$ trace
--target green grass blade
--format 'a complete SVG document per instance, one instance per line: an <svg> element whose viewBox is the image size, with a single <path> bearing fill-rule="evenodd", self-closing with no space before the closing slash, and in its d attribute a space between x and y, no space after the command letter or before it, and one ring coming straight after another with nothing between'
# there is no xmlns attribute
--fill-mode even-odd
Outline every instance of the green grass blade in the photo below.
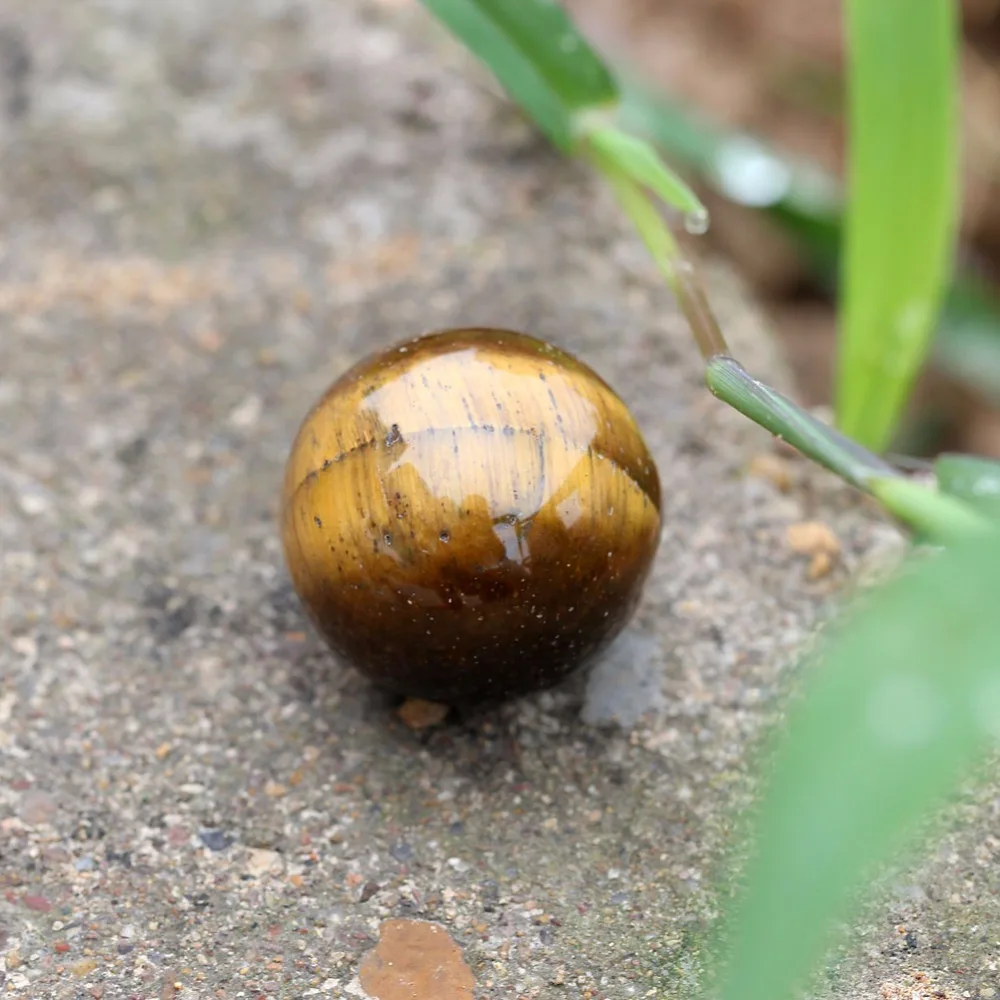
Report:
<svg viewBox="0 0 1000 1000"><path fill-rule="evenodd" d="M693 267L680 253L677 243L648 192L651 181L647 164L637 164L620 155L616 143L607 152L601 143L586 142L581 148L581 156L601 173L638 233L677 299L703 357L707 360L719 355L728 354L728 346ZM693 208L685 205L681 194L677 199L688 215L700 219L707 219L707 213L695 199Z"/></svg>
<svg viewBox="0 0 1000 1000"><path fill-rule="evenodd" d="M789 399L753 377L732 357L719 355L710 358L706 365L706 381L713 394L849 483L877 498L892 514L924 536L941 543L992 531L992 523L958 495L948 495L909 479L899 470L837 430L823 423Z"/></svg>
<svg viewBox="0 0 1000 1000"><path fill-rule="evenodd" d="M647 187L666 203L684 213L687 226L694 231L701 231L707 224L707 211L697 196L683 180L665 166L652 146L645 140L634 137L612 126L603 126L590 129L585 132L586 141L607 161L611 161L620 172L630 177L634 183Z"/></svg>
<svg viewBox="0 0 1000 1000"><path fill-rule="evenodd" d="M994 534L926 555L883 589L869 594L864 609L844 624L826 648L820 668L806 673L803 697L791 708L756 819L755 850L747 872L746 893L731 925L731 950L720 1000L774 1000L795 995L833 942L830 931L836 921L848 919L862 903L866 880L913 848L925 825L1000 736L1000 630L996 625L996 595L1000 590L1000 539Z"/></svg>
<svg viewBox="0 0 1000 1000"><path fill-rule="evenodd" d="M745 206L771 210L781 208L807 221L837 226L842 209L841 194L834 179L813 165L782 154L758 136L727 128L662 93L654 93L628 79L620 81L620 101L615 113L616 123L626 130L645 137L658 146L680 165L697 174L702 181L730 200Z"/></svg>
<svg viewBox="0 0 1000 1000"><path fill-rule="evenodd" d="M571 149L575 141L575 118L578 112L610 104L618 98L616 84L605 65L577 30L560 4L547 0L423 0L425 7L477 56L492 72L514 100L520 104L555 145L565 151Z"/></svg>
<svg viewBox="0 0 1000 1000"><path fill-rule="evenodd" d="M948 493L935 490L909 479L897 477L891 477L884 479L873 479L868 485L869 492L922 537L937 542L975 536L994 531L992 523L964 499Z"/></svg>
<svg viewBox="0 0 1000 1000"><path fill-rule="evenodd" d="M958 142L956 62L958 19L955 0L847 0L849 131L848 195L843 266L842 324L836 400L838 424L843 431L874 450L883 450L890 442L916 376L926 356L950 268L958 206L957 178Z"/></svg>
<svg viewBox="0 0 1000 1000"><path fill-rule="evenodd" d="M710 359L706 366L706 381L711 391L718 397L813 460L860 489L867 489L867 485L873 478L888 478L899 475L891 465L819 420L786 397L755 379L734 358L719 356Z"/></svg>

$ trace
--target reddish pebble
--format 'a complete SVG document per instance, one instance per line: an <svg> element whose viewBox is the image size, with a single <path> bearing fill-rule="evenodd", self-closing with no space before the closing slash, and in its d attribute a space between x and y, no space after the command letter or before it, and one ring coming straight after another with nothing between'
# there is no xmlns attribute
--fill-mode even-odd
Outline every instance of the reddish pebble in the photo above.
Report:
<svg viewBox="0 0 1000 1000"><path fill-rule="evenodd" d="M69 943L63 940L55 942L54 947L55 951L60 954L64 954L70 950L70 946Z"/></svg>
<svg viewBox="0 0 1000 1000"><path fill-rule="evenodd" d="M190 831L183 827L179 826L171 826L166 832L166 838L169 845L175 847L182 846L188 842L191 836Z"/></svg>
<svg viewBox="0 0 1000 1000"><path fill-rule="evenodd" d="M26 895L22 897L23 904L30 909L37 912L47 912L51 910L53 905L49 900L41 896L35 895Z"/></svg>
<svg viewBox="0 0 1000 1000"><path fill-rule="evenodd" d="M397 714L405 725L414 730L419 730L437 725L443 721L449 712L449 708L447 705L417 698L409 698L397 709Z"/></svg>
<svg viewBox="0 0 1000 1000"><path fill-rule="evenodd" d="M26 792L22 798L18 811L19 816L24 823L30 826L46 824L50 823L56 814L56 804L53 798L44 792L36 790Z"/></svg>
<svg viewBox="0 0 1000 1000"><path fill-rule="evenodd" d="M443 927L429 922L406 919L390 919L381 923L379 944L365 956L358 970L360 985L373 1000L411 1000L425 997L437 1000L472 1000L475 987L475 979L458 945Z"/></svg>

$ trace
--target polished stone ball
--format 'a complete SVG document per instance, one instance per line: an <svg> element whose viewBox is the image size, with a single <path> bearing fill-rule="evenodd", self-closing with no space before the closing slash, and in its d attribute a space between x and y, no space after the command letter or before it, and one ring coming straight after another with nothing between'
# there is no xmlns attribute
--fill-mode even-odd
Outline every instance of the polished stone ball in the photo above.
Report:
<svg viewBox="0 0 1000 1000"><path fill-rule="evenodd" d="M521 333L495 329L456 329L407 340L361 361L335 381L307 414L293 443L284 478L281 524L286 566L310 618L336 654L382 687L402 695L455 703L507 698L554 685L602 651L630 620L637 606L661 538L661 498L658 471L635 421L618 395L590 368L557 347Z"/></svg>

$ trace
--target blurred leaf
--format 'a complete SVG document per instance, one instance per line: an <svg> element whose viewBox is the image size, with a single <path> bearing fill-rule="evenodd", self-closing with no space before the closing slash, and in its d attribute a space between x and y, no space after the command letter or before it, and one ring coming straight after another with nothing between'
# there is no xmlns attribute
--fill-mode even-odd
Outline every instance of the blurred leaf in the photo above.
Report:
<svg viewBox="0 0 1000 1000"><path fill-rule="evenodd" d="M831 945L830 928L862 904L865 883L883 864L900 860L900 851L913 848L924 824L1000 737L1000 631L996 624L996 595L1000 590L1000 537L992 534L919 557L892 583L866 596L864 607L841 625L818 666L806 675L803 697L790 711L756 821L756 848L747 873L747 892L732 924L732 952L720 1000L772 1000L793 995Z"/></svg>
<svg viewBox="0 0 1000 1000"><path fill-rule="evenodd" d="M574 26L560 4L547 0L423 0L424 5L489 68L507 91L532 117L553 143L565 151L571 150L576 138L575 117L582 110L609 105L617 99L617 87L605 65Z"/></svg>
<svg viewBox="0 0 1000 1000"><path fill-rule="evenodd" d="M954 0L847 0L849 179L843 267L843 290L836 413L842 430L874 450L882 450L889 442L927 352L949 273L958 209L958 145L956 65L958 16Z"/></svg>
<svg viewBox="0 0 1000 1000"><path fill-rule="evenodd" d="M949 495L960 498L978 509L991 518L1000 519L1000 462L984 458L960 454L942 454L934 461L934 469L940 489Z"/></svg>
<svg viewBox="0 0 1000 1000"><path fill-rule="evenodd" d="M934 361L941 370L972 387L994 403L1000 403L1000 306L995 291L979 281L966 279L957 283L951 290L945 303L939 330L933 346Z"/></svg>

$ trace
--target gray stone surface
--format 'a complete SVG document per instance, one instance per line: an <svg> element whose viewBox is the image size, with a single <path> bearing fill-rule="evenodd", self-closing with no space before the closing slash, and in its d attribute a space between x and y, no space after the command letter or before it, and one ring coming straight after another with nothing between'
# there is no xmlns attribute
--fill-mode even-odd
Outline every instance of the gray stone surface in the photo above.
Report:
<svg viewBox="0 0 1000 1000"><path fill-rule="evenodd" d="M389 915L437 920L461 943L484 998L681 996L700 981L735 817L751 795L750 749L777 712L798 650L856 575L897 536L836 482L795 464L789 493L746 470L769 441L706 394L690 338L642 251L599 187L551 154L477 79L415 5L337 0L173 0L7 0L0 8L0 575L0 996L39 998L357 996L356 967ZM667 511L660 558L632 632L612 653L634 657L615 692L607 664L557 690L415 733L353 672L334 663L306 625L283 570L275 523L281 469L295 429L315 395L361 352L431 328L468 323L510 324L553 339L589 360L631 403L661 466ZM991 794L964 806L975 822L876 920L831 982L836 993L872 996L902 969L929 968L949 989L985 986L996 839L979 836L997 807ZM724 273L712 271L712 289L726 330L748 365L783 382L783 373L756 315ZM787 525L811 517L828 522L843 547L833 573L812 584L784 539ZM899 944L898 922L915 927L915 949ZM987 945L968 932L974 909Z"/></svg>

